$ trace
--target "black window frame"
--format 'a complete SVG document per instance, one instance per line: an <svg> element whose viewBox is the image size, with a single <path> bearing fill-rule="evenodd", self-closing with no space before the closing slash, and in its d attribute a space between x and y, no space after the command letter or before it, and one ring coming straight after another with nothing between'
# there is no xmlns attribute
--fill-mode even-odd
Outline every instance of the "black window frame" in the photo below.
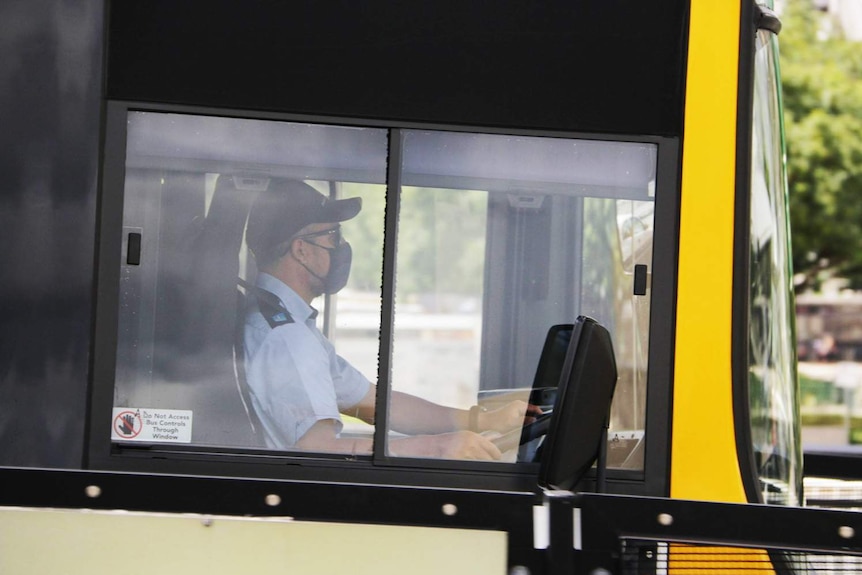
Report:
<svg viewBox="0 0 862 575"><path fill-rule="evenodd" d="M655 226L646 417L646 453L643 471L608 470L609 491L639 495L666 495L669 491L670 423L674 336L674 305L676 286L680 155L680 140L671 137L580 133L357 119L119 101L106 102L98 215L95 302L90 399L88 415L85 467L100 470L365 483L513 491L534 491L538 464L506 464L389 457L383 450L384 433L375 433L373 456L346 461L344 456L323 457L314 454L278 453L232 448L206 449L194 446L160 445L153 447L113 444L106 421L112 403L116 363L119 273L118 257L122 243L123 195L125 176L127 113L138 111L193 114L386 129L390 138L384 256L383 307L381 329L377 429L385 429L393 328L394 263L397 238L398 184L400 165L400 129L413 129L646 143L658 145Z"/></svg>

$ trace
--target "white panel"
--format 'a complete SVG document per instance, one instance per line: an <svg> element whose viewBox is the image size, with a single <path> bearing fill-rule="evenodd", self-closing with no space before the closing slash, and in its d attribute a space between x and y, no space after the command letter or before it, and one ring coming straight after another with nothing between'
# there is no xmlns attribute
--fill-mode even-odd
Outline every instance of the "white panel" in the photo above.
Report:
<svg viewBox="0 0 862 575"><path fill-rule="evenodd" d="M43 575L50 572L68 575L146 575L170 573L174 575L251 573L261 575L292 573L370 575L503 574L506 569L507 540L506 533L474 530L300 522L285 519L261 519L137 513L0 508L0 574Z"/></svg>

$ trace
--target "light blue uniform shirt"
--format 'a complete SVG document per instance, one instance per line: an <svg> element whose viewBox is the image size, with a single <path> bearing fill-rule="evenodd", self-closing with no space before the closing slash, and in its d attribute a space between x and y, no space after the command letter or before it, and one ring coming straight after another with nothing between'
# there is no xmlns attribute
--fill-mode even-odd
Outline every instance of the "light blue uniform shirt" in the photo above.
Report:
<svg viewBox="0 0 862 575"><path fill-rule="evenodd" d="M319 420L335 419L338 433L342 427L340 412L352 408L366 395L371 385L367 378L336 353L333 346L315 326L317 312L284 283L269 274L260 273L257 282L257 286L277 296L293 318L293 322L271 328L259 309L255 298L251 297L246 313L244 332L245 364L246 376L250 389L252 405L261 422L267 446L276 449L290 449Z"/></svg>

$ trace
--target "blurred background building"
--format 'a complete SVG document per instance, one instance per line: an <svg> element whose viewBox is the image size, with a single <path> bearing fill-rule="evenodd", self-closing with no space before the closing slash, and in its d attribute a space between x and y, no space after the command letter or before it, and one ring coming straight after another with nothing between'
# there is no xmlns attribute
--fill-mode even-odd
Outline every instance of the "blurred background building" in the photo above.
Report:
<svg viewBox="0 0 862 575"><path fill-rule="evenodd" d="M833 28L826 33L839 29L846 39L854 41L862 41L862 1L858 0L814 0L814 6L818 9L828 14L830 18L826 19L826 23Z"/></svg>

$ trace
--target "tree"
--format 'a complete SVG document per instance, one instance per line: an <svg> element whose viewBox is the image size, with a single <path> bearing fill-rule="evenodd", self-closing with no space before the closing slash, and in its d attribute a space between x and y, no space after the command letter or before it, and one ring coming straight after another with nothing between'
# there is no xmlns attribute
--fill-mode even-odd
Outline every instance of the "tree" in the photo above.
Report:
<svg viewBox="0 0 862 575"><path fill-rule="evenodd" d="M862 46L846 40L839 35L824 35L823 14L814 10L809 0L790 0L782 17L784 24L780 38L788 164L789 199L793 246L793 265L797 276L796 291L818 290L823 279L831 277L846 278L853 289L862 289Z"/></svg>

